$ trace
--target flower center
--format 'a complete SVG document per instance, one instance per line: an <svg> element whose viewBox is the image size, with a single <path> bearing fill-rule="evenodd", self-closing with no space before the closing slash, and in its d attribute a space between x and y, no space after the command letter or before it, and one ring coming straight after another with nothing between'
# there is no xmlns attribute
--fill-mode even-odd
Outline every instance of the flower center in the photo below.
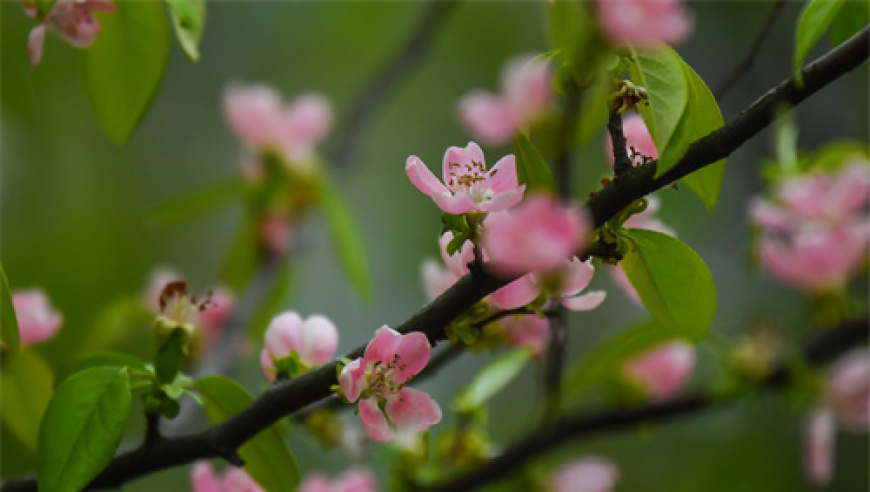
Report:
<svg viewBox="0 0 870 492"><path fill-rule="evenodd" d="M455 193L463 193L467 195L476 203L484 203L492 200L495 193L489 186L489 179L494 176L497 170L487 172L484 164L473 160L471 164L463 164L456 162L452 162L448 164L449 169L447 186Z"/></svg>
<svg viewBox="0 0 870 492"><path fill-rule="evenodd" d="M391 362L387 363L376 361L366 375L369 385L366 391L369 396L376 396L380 398L384 398L389 395L394 394L401 390L405 383L398 381L398 376L395 372L404 368L404 364L400 364L400 357L397 353Z"/></svg>

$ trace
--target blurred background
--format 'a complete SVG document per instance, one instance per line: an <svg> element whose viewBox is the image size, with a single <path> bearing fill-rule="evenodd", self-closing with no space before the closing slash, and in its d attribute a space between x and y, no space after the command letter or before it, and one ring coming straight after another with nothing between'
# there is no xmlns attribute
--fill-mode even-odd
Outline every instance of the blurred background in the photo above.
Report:
<svg viewBox="0 0 870 492"><path fill-rule="evenodd" d="M12 288L42 286L65 317L61 334L35 349L57 369L90 350L100 313L114 300L142 295L148 274L159 265L175 267L201 292L220 282L224 259L244 217L242 200L191 220L167 225L148 220L155 207L176 196L238 174L242 145L230 133L221 113L221 92L228 82L271 84L289 99L303 91L320 91L331 100L340 121L364 85L406 40L425 5L415 2L210 2L199 63L190 63L174 41L164 80L139 129L124 147L106 139L89 107L82 80L80 53L53 35L47 38L42 64L32 68L26 59L28 31L35 25L15 1L0 2L2 42L2 98L0 102L2 164L2 261ZM433 169L438 169L445 149L471 139L456 122L455 103L472 88L496 89L501 64L514 54L546 52L549 6L544 2L465 2L454 9L420 68L392 96L365 130L353 165L332 174L361 225L375 285L371 303L357 299L335 261L321 217L312 217L304 227L284 308L329 315L341 332L340 354L363 344L378 326L400 324L425 303L419 268L425 257L438 258L439 210L409 183L403 169L408 154L418 155ZM583 441L542 457L535 464L545 470L575 456L592 453L609 457L623 469L618 490L719 491L810 491L801 467L803 414L783 395L761 394L678 422ZM719 301L712 339L737 336L759 319L771 321L797 338L813 329L808 305L801 295L751 267L746 209L749 198L761 192L760 158L772 155L769 129L738 150L729 160L721 201L712 215L687 189L660 191L662 220L705 259L717 283ZM677 50L713 89L718 86L748 49L771 5L760 2L693 2L694 36ZM868 74L866 64L806 101L796 111L801 146L811 150L833 139L868 139ZM789 1L754 65L720 102L726 121L790 73L794 26L801 4ZM541 367L534 366L491 404L490 431L496 442L507 442L536 426L541 412ZM569 357L575 361L598 339L646 316L601 274L592 283L610 293L597 310L571 315ZM868 489L868 438L840 432L837 441L837 470L828 490L856 491ZM337 472L352 462L341 453L324 450L300 429L291 429L288 436L301 470ZM446 407L456 390L488 355L468 353L422 386ZM608 172L601 136L576 158L576 196L585 197ZM4 478L31 471L33 455L5 431L1 445ZM125 490L189 490L186 468L175 468L132 483ZM233 373L254 395L267 386L255 357L247 357ZM703 343L696 385L702 381L714 352ZM484 148L490 164L512 150L505 148ZM829 48L824 39L809 58ZM205 424L202 417L190 426L191 431ZM135 446L138 434L123 446Z"/></svg>

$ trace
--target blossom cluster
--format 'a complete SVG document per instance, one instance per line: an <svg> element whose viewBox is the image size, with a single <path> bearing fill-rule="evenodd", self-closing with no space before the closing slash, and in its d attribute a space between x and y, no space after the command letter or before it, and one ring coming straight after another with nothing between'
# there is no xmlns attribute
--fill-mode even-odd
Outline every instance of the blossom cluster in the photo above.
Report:
<svg viewBox="0 0 870 492"><path fill-rule="evenodd" d="M94 16L94 12L109 13L115 12L116 7L113 0L57 0L38 26L34 27L29 34L28 51L29 60L32 65L37 65L41 59L45 37L49 31L55 31L66 41L72 45L81 48L90 46L101 31L100 24ZM26 14L31 17L40 18L40 13L36 0L21 0Z"/></svg>

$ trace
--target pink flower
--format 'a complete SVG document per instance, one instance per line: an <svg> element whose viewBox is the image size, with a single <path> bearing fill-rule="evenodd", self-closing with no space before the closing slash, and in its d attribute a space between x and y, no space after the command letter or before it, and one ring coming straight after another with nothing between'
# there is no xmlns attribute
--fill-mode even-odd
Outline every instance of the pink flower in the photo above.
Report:
<svg viewBox="0 0 870 492"><path fill-rule="evenodd" d="M472 212L490 212L507 209L522 200L525 185L518 186L515 159L513 155L506 156L499 160L491 170L487 172L482 149L475 143L470 141L465 148L449 147L443 158L443 184L435 176L417 156L409 156L406 163L406 172L411 182L422 192L431 198L446 213L457 215Z"/></svg>
<svg viewBox="0 0 870 492"><path fill-rule="evenodd" d="M324 316L314 314L304 321L295 311L287 311L273 318L267 329L265 336L265 345L261 353L260 361L263 369L269 379L273 380L275 376L275 370L274 359L280 359L288 356L294 351L299 357L300 362L309 367L319 366L331 360L335 352L338 341L338 333L332 322Z"/></svg>
<svg viewBox="0 0 870 492"><path fill-rule="evenodd" d="M447 247L454 237L453 233L448 231L439 238L439 247L445 267L433 260L426 260L422 266L422 277L427 297L430 301L435 299L469 272L468 265L474 258L473 243L467 240L454 255L447 254Z"/></svg>
<svg viewBox="0 0 870 492"><path fill-rule="evenodd" d="M205 461L198 461L191 469L190 476L191 486L194 492L265 492L263 488L255 481L241 468L229 468L221 479L217 476L209 463Z"/></svg>
<svg viewBox="0 0 870 492"><path fill-rule="evenodd" d="M695 365L696 358L694 348L683 340L675 340L660 344L638 355L634 356L623 364L623 371L626 376L641 386L649 396L652 401L663 401L672 397L680 391L690 377Z"/></svg>
<svg viewBox="0 0 870 492"><path fill-rule="evenodd" d="M489 216L484 224L482 243L483 249L487 252L496 271L505 275L514 275L537 271L548 273L561 267L565 260L577 253L580 248L585 245L590 228L589 219L579 207L569 204L561 204L549 195L536 194L527 198L524 202L514 209Z"/></svg>
<svg viewBox="0 0 870 492"><path fill-rule="evenodd" d="M46 294L40 289L15 290L12 294L13 306L18 323L20 342L22 346L32 345L44 342L50 339L56 334L62 323L62 315L52 307Z"/></svg>
<svg viewBox="0 0 870 492"><path fill-rule="evenodd" d="M58 0L39 26L33 28L29 36L28 55L32 65L37 65L41 60L43 45L46 33L50 29L54 30L69 43L76 47L83 48L91 45L100 31L100 26L92 12L112 13L116 10L113 0ZM33 0L22 0L22 4L27 14L32 17L37 17L39 10Z"/></svg>
<svg viewBox="0 0 870 492"><path fill-rule="evenodd" d="M541 318L536 315L523 315L521 316L509 316L498 321L498 326L505 330L508 343L513 346L518 347L526 347L532 350L535 357L540 357L549 340L550 334L549 324L547 318Z"/></svg>
<svg viewBox="0 0 870 492"><path fill-rule="evenodd" d="M373 440L383 442L415 432L421 432L441 420L441 410L437 402L421 391L405 387L406 383L424 368L430 357L430 347L425 334L415 332L403 335L384 325L376 333L374 338L367 346L363 357L355 360L343 368L339 380L341 391L347 400L353 402L359 400L359 414L363 427Z"/></svg>
<svg viewBox="0 0 870 492"><path fill-rule="evenodd" d="M375 478L373 474L369 469L363 468L355 468L346 471L338 477L330 481L325 475L316 472L308 474L300 486L299 492L376 492L377 488Z"/></svg>
<svg viewBox="0 0 870 492"><path fill-rule="evenodd" d="M594 268L591 263L591 259L584 262L575 257L570 260L564 260L560 269L547 275L535 273L528 274L520 278L491 294L490 299L497 306L503 309L514 309L527 305L539 297L546 287L558 286L556 291L546 292L551 300L557 301L567 308L576 311L586 311L596 308L606 298L606 293L602 291L594 291L580 295L590 282L594 273Z"/></svg>
<svg viewBox="0 0 870 492"><path fill-rule="evenodd" d="M281 97L273 88L264 85L242 86L230 85L224 91L223 102L225 115L229 124L242 141L257 152L267 149L278 151L291 163L300 168L306 167L316 145L325 136L332 124L332 112L330 104L322 95L314 93L302 94L285 106L282 102Z"/></svg>
<svg viewBox="0 0 870 492"><path fill-rule="evenodd" d="M551 87L552 70L547 62L531 54L511 59L503 68L500 81L502 93L496 94L481 90L476 90L468 94L461 99L458 105L461 121L475 137L490 145L497 145L510 141L515 133L543 113L551 103L553 95Z"/></svg>
<svg viewBox="0 0 870 492"><path fill-rule="evenodd" d="M632 161L634 166L638 166L644 162L642 156L648 157L654 159L658 159L658 152L654 142L641 116L639 115L632 115L625 118L623 122L623 132L626 139L626 150L630 158L633 157ZM606 155L612 167L614 162L612 141L609 137L605 139Z"/></svg>
<svg viewBox="0 0 870 492"><path fill-rule="evenodd" d="M576 460L560 468L552 478L552 492L610 492L619 478L619 469L611 460L601 457L593 456Z"/></svg>
<svg viewBox="0 0 870 492"><path fill-rule="evenodd" d="M806 422L805 439L804 467L809 480L816 485L826 485L833 476L836 424L855 432L868 432L870 424L870 350L865 347L845 356L835 363L829 372L826 390L821 400L811 412Z"/></svg>
<svg viewBox="0 0 870 492"><path fill-rule="evenodd" d="M641 47L653 47L662 43L676 44L687 38L692 29L692 19L683 8L681 0L599 0L597 4L598 21L603 33L608 40L617 45L629 44Z"/></svg>

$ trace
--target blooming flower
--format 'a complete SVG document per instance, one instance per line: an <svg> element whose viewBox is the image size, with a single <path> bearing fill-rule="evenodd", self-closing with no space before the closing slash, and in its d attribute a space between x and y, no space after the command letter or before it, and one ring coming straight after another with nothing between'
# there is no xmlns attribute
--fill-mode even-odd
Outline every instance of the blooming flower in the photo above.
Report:
<svg viewBox="0 0 870 492"><path fill-rule="evenodd" d="M40 288L12 291L12 301L19 328L20 344L23 346L41 343L50 339L56 334L62 323L62 315L52 307L46 294Z"/></svg>
<svg viewBox="0 0 870 492"><path fill-rule="evenodd" d="M870 428L870 350L865 347L845 356L833 365L829 373L825 390L819 402L809 415L805 431L805 468L808 478L817 485L823 485L830 481L834 468L834 443L837 424L848 430L867 433Z"/></svg>
<svg viewBox="0 0 870 492"><path fill-rule="evenodd" d="M660 344L632 357L623 364L622 370L625 376L639 385L649 396L652 401L663 401L672 397L682 389L694 369L696 358L694 348L683 340L674 340Z"/></svg>
<svg viewBox="0 0 870 492"><path fill-rule="evenodd" d="M560 269L556 272L549 275L542 275L538 273L530 273L520 278L491 294L490 298L495 305L503 309L515 309L526 305L535 300L548 286L557 285L557 291L548 293L549 298L559 302L568 309L579 311L587 311L595 308L605 299L606 293L602 291L594 291L579 295L590 284L594 271L591 260L581 261L575 257L570 260L564 260Z"/></svg>
<svg viewBox="0 0 870 492"><path fill-rule="evenodd" d="M198 461L191 469L190 476L191 486L194 492L265 492L263 488L256 482L241 468L232 467L227 470L222 479L217 476L209 463L205 461Z"/></svg>
<svg viewBox="0 0 870 492"><path fill-rule="evenodd" d="M576 460L560 468L551 479L551 491L556 492L610 492L619 478L619 469L611 460L601 457L593 456Z"/></svg>
<svg viewBox="0 0 870 492"><path fill-rule="evenodd" d="M531 271L550 272L561 267L566 259L574 255L581 246L585 244L590 228L589 220L581 209L575 205L561 204L552 197L544 194L537 194L529 197L520 205L512 210L490 215L485 222L482 240L482 247L488 253L495 270L504 275L516 275Z"/></svg>
<svg viewBox="0 0 870 492"><path fill-rule="evenodd" d="M273 88L263 85L244 86L230 85L224 90L223 103L225 116L229 124L242 141L255 151L269 149L277 151L296 167L301 169L307 165L315 146L325 136L332 124L332 111L328 100L318 93L302 94L285 106L282 102L281 97Z"/></svg>
<svg viewBox="0 0 870 492"><path fill-rule="evenodd" d="M270 381L275 377L275 368L274 359L279 359L289 356L293 351L297 354L301 363L308 367L321 365L331 360L337 347L338 339L338 333L332 322L324 316L314 314L304 321L297 312L287 311L275 317L268 326L265 336L265 345L261 353L260 362L263 369Z"/></svg>
<svg viewBox="0 0 870 492"><path fill-rule="evenodd" d="M505 335L509 344L516 347L526 347L532 350L533 356L538 357L541 355L549 340L550 334L550 330L548 320L529 313L528 315L510 316L498 320L498 326L505 331Z"/></svg>
<svg viewBox="0 0 870 492"><path fill-rule="evenodd" d="M654 159L658 159L658 152L654 142L641 116L639 115L632 115L625 118L623 122L623 131L626 141L626 150L629 156L632 160L634 166L638 166L644 162L643 157ZM613 148L611 138L605 138L606 154L611 166L614 164Z"/></svg>
<svg viewBox="0 0 870 492"><path fill-rule="evenodd" d="M515 157L509 154L500 160L487 172L483 152L477 143L469 142L465 148L455 147L448 148L443 159L443 184L435 176L417 156L409 156L406 163L406 172L411 182L422 192L431 198L446 213L458 215L470 212L492 212L509 208L522 200L525 185L518 186Z"/></svg>
<svg viewBox="0 0 870 492"><path fill-rule="evenodd" d="M683 8L681 0L605 0L597 2L597 17L603 33L608 40L617 45L628 44L641 47L653 47L662 43L676 44L685 39L692 31L692 20Z"/></svg>
<svg viewBox="0 0 870 492"><path fill-rule="evenodd" d="M488 144L497 145L510 141L515 133L544 112L551 103L553 96L551 86L552 70L547 61L537 58L533 55L524 55L509 60L503 68L500 81L502 93L496 94L481 90L476 90L463 97L458 106L461 121L475 137Z"/></svg>
<svg viewBox="0 0 870 492"><path fill-rule="evenodd" d="M415 332L403 335L383 325L366 348L364 355L344 367L338 379L342 393L351 402L359 401L359 414L363 427L373 440L383 442L414 432L421 432L441 420L441 409L433 399L421 391L405 387L408 380L421 371L429 361L430 347L425 334Z"/></svg>
<svg viewBox="0 0 870 492"><path fill-rule="evenodd" d="M775 191L773 200L755 199L750 206L750 218L763 229L758 245L760 258L766 268L782 281L807 291L817 291L836 288L844 283L861 268L865 261L870 240L870 215L866 206L870 200L870 166L865 160L845 164L837 173L827 173L816 170L805 175L791 178L780 184Z"/></svg>
<svg viewBox="0 0 870 492"><path fill-rule="evenodd" d="M29 36L28 51L29 60L32 65L37 65L41 59L44 41L46 35L49 29L56 31L61 37L74 46L81 48L91 45L100 31L100 26L92 12L113 13L116 7L113 0L58 0L53 6L40 25L32 29ZM26 13L32 17L38 17L39 13L35 0L21 0L22 4Z"/></svg>
<svg viewBox="0 0 870 492"><path fill-rule="evenodd" d="M366 468L354 468L346 471L337 478L330 480L325 475L316 472L308 474L300 486L299 492L376 492L377 488L375 478L372 472Z"/></svg>

